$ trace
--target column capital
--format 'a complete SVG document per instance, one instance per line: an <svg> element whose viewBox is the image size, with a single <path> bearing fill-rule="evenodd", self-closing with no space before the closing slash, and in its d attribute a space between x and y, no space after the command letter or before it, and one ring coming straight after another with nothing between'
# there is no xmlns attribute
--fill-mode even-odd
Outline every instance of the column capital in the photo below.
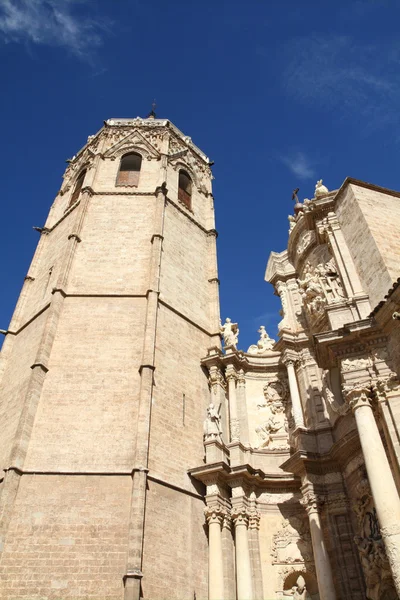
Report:
<svg viewBox="0 0 400 600"><path fill-rule="evenodd" d="M342 386L342 391L346 402L350 407L354 411L359 408L367 406L372 408L371 401L371 384L363 383L357 383L352 385L346 385Z"/></svg>
<svg viewBox="0 0 400 600"><path fill-rule="evenodd" d="M222 527L223 529L227 529L230 531L232 527L232 519L230 513L227 511L226 510L223 519Z"/></svg>
<svg viewBox="0 0 400 600"><path fill-rule="evenodd" d="M253 510L249 512L249 529L258 530L259 530L260 525L261 513L257 510Z"/></svg>
<svg viewBox="0 0 400 600"><path fill-rule="evenodd" d="M205 506L204 511L205 517L208 525L218 523L221 527L227 512L223 507L219 506Z"/></svg>
<svg viewBox="0 0 400 600"><path fill-rule="evenodd" d="M247 527L249 522L249 511L243 506L239 506L237 507L233 507L231 510L231 516L232 520L234 523L235 527L243 525Z"/></svg>
<svg viewBox="0 0 400 600"><path fill-rule="evenodd" d="M216 396L217 390L218 384L221 388L225 389L226 384L222 373L220 368L215 365L209 366L209 379L208 379L210 387L213 391Z"/></svg>
<svg viewBox="0 0 400 600"><path fill-rule="evenodd" d="M303 492L303 496L300 502L306 510L308 515L315 513L319 513L320 507L324 504L325 500L323 496L316 494L314 490L308 490Z"/></svg>
<svg viewBox="0 0 400 600"><path fill-rule="evenodd" d="M398 391L400 384L397 374L393 372L389 372L385 377L379 377L372 382L372 391L375 397L379 400L386 400L388 395L392 392Z"/></svg>
<svg viewBox="0 0 400 600"><path fill-rule="evenodd" d="M240 386L245 386L245 374L243 369L240 369L237 374L237 379L239 387Z"/></svg>
<svg viewBox="0 0 400 600"><path fill-rule="evenodd" d="M288 368L289 366L293 366L294 367L300 362L297 354L293 352L290 352L284 351L283 355L281 359L282 363Z"/></svg>
<svg viewBox="0 0 400 600"><path fill-rule="evenodd" d="M234 380L232 381L236 381L238 379L238 375L236 370L234 366L232 364L228 364L225 371L225 377L228 382Z"/></svg>

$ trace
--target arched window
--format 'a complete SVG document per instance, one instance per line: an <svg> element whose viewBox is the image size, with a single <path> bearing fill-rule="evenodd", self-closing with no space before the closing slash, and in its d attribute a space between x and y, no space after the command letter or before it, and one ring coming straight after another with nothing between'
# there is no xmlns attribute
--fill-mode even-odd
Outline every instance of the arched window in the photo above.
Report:
<svg viewBox="0 0 400 600"><path fill-rule="evenodd" d="M81 172L76 181L74 190L72 194L68 208L71 206L78 200L82 187L86 173L86 170L85 170Z"/></svg>
<svg viewBox="0 0 400 600"><path fill-rule="evenodd" d="M192 185L192 181L188 174L184 171L182 169L179 173L178 195L178 199L182 202L190 209L191 207Z"/></svg>
<svg viewBox="0 0 400 600"><path fill-rule="evenodd" d="M141 155L134 153L130 153L125 155L121 159L120 166L117 177L116 185L127 186L136 186L138 185L142 159Z"/></svg>

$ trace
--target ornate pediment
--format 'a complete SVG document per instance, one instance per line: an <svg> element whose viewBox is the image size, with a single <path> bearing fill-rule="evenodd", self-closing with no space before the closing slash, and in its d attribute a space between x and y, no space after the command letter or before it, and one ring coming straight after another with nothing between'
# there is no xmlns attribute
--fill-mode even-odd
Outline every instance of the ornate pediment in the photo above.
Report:
<svg viewBox="0 0 400 600"><path fill-rule="evenodd" d="M161 156L160 153L154 145L148 141L146 137L137 129L135 129L124 136L122 131L122 138L117 141L103 154L104 158L108 158L114 160L117 158L130 151L138 152L148 160L154 159L159 160ZM121 132L118 132L120 136Z"/></svg>

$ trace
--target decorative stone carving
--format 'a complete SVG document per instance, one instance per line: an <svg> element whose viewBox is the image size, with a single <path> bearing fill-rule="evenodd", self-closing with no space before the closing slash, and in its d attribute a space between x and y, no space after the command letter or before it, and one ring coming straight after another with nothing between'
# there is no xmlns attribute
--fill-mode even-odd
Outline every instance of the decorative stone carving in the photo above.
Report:
<svg viewBox="0 0 400 600"><path fill-rule="evenodd" d="M303 496L300 502L305 508L308 514L315 512L318 512L320 507L324 504L325 500L323 496L317 494L312 490L308 490L303 493Z"/></svg>
<svg viewBox="0 0 400 600"><path fill-rule="evenodd" d="M307 247L315 240L315 233L312 231L306 231L301 236L297 245L297 254L300 255L304 252Z"/></svg>
<svg viewBox="0 0 400 600"><path fill-rule="evenodd" d="M259 502L263 504L270 505L277 505L282 503L289 504L287 503L297 504L299 500L298 497L291 492L274 493L262 492L259 497Z"/></svg>
<svg viewBox="0 0 400 600"><path fill-rule="evenodd" d="M232 508L231 513L231 517L233 522L235 526L242 525L246 525L246 528L247 527L249 520L249 512L245 507L241 506L240 507L236 507Z"/></svg>
<svg viewBox="0 0 400 600"><path fill-rule="evenodd" d="M307 261L303 271L302 279L298 279L300 290L304 303L312 315L324 312L326 304L334 304L342 301L345 295L342 286L333 258L327 263L323 264L321 263L314 267Z"/></svg>
<svg viewBox="0 0 400 600"><path fill-rule="evenodd" d="M283 595L292 597L295 600L306 600L308 596L306 588L306 582L301 574L297 579L295 586L293 586L291 590L287 590L283 591Z"/></svg>
<svg viewBox="0 0 400 600"><path fill-rule="evenodd" d="M224 390L226 386L224 378L219 367L215 366L211 366L209 369L209 383L210 387L213 391L214 395L218 394L217 393L218 386L221 386Z"/></svg>
<svg viewBox="0 0 400 600"><path fill-rule="evenodd" d="M279 314L283 317L277 326L279 331L284 328L289 326L288 310L287 288L285 283L278 281L276 285L276 289L280 297L282 308Z"/></svg>
<svg viewBox="0 0 400 600"><path fill-rule="evenodd" d="M249 513L249 529L254 529L258 530L260 526L260 522L261 516L260 512L256 510L251 510Z"/></svg>
<svg viewBox="0 0 400 600"><path fill-rule="evenodd" d="M261 325L258 331L260 338L257 344L252 345L248 348L247 352L250 354L255 354L262 355L272 350L275 343L275 340L271 338L266 331L265 326Z"/></svg>
<svg viewBox="0 0 400 600"><path fill-rule="evenodd" d="M300 288L300 292L304 303L311 314L322 313L327 303L318 273L316 268L313 268L309 262L307 262L304 268L303 275L303 279L298 279L298 283Z"/></svg>
<svg viewBox="0 0 400 600"><path fill-rule="evenodd" d="M213 403L210 403L207 409L207 417L204 423L204 441L214 440L218 439L220 441L222 432L220 422L221 418L218 412L215 408Z"/></svg>
<svg viewBox="0 0 400 600"><path fill-rule="evenodd" d="M365 383L359 383L357 382L352 385L346 385L342 386L342 391L345 399L349 406L353 410L361 406L367 405L371 405L371 386Z"/></svg>
<svg viewBox="0 0 400 600"><path fill-rule="evenodd" d="M371 361L368 357L366 358L361 358L353 357L351 358L347 358L341 361L341 370L344 372L367 369L371 365Z"/></svg>
<svg viewBox="0 0 400 600"><path fill-rule="evenodd" d="M364 477L358 485L356 489L358 495L353 508L357 518L358 524L358 534L354 538L360 557L361 564L364 572L367 589L367 598L370 600L380 600L381 596L381 590L384 584L384 580L391 579L391 572L377 516L368 482Z"/></svg>
<svg viewBox="0 0 400 600"><path fill-rule="evenodd" d="M223 338L225 348L226 347L232 347L237 348L238 338L239 332L239 328L237 323L232 323L230 318L226 318L225 324L220 323L220 332Z"/></svg>
<svg viewBox="0 0 400 600"><path fill-rule="evenodd" d="M318 180L315 186L315 198L318 198L325 195L329 193L329 191L327 187L323 185L323 180L321 179L322 180Z"/></svg>
<svg viewBox="0 0 400 600"><path fill-rule="evenodd" d="M330 408L336 413L340 415L343 415L347 413L349 409L349 405L345 403L341 404L338 403L333 392L332 393L330 382L330 376L329 371L325 371L323 378L323 385L322 392L325 399Z"/></svg>
<svg viewBox="0 0 400 600"><path fill-rule="evenodd" d="M279 432L284 426L276 417L272 416L262 425L258 426L255 430L259 439L259 444L255 447L260 448L264 448L268 446L272 440L272 434Z"/></svg>
<svg viewBox="0 0 400 600"><path fill-rule="evenodd" d="M292 215L288 215L289 225L289 235L295 226L296 224L296 217Z"/></svg>
<svg viewBox="0 0 400 600"><path fill-rule="evenodd" d="M218 506L213 507L211 506L207 506L204 508L204 512L207 523L209 525L213 523L217 523L221 526L227 513L222 507Z"/></svg>
<svg viewBox="0 0 400 600"><path fill-rule="evenodd" d="M282 450L288 449L288 423L286 415L286 408L283 402L287 397L287 387L279 380L268 382L264 387L264 400L257 404L258 409L268 409L267 419L255 429L259 442L256 447L260 449L268 447L269 449Z"/></svg>
<svg viewBox="0 0 400 600"><path fill-rule="evenodd" d="M283 520L281 529L273 535L271 552L272 564L303 564L313 562L313 558L311 538L307 522L296 517L292 517L290 521L287 519Z"/></svg>

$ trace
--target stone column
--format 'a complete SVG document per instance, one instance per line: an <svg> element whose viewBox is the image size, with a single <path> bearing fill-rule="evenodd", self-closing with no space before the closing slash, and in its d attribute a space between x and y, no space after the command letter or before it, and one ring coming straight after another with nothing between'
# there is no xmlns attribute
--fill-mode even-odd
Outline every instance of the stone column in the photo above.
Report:
<svg viewBox="0 0 400 600"><path fill-rule="evenodd" d="M245 374L242 368L238 373L236 393L237 404L240 434L240 438L241 442L245 444L249 444L249 437L248 414L246 396L246 383Z"/></svg>
<svg viewBox="0 0 400 600"><path fill-rule="evenodd" d="M250 552L252 568L252 572L254 593L254 597L257 599L263 597L262 566L259 541L260 518L261 518L260 512L256 509L256 505L253 501L253 505L249 513L249 521L248 532Z"/></svg>
<svg viewBox="0 0 400 600"><path fill-rule="evenodd" d="M375 419L372 409L370 396L371 392L369 387L354 387L350 389L344 388L347 401L354 412L357 427L371 490L379 521L381 531L397 592L400 597L400 500L388 460Z"/></svg>
<svg viewBox="0 0 400 600"><path fill-rule="evenodd" d="M301 502L306 509L309 518L312 543L319 593L320 600L336 600L336 594L333 581L332 571L323 536L321 521L318 508L321 502L314 492L306 489L303 493L303 498Z"/></svg>
<svg viewBox="0 0 400 600"><path fill-rule="evenodd" d="M210 507L205 507L205 514L209 530L209 591L208 600L224 600L224 579L223 560L222 539L221 528L226 513L219 507Z"/></svg>
<svg viewBox="0 0 400 600"><path fill-rule="evenodd" d="M294 361L290 359L286 359L284 362L287 368L291 400L292 404L292 408L293 416L295 424L295 428L300 427L304 427L304 420L303 413L297 380L294 365Z"/></svg>
<svg viewBox="0 0 400 600"><path fill-rule="evenodd" d="M226 369L225 376L228 382L229 413L230 429L230 442L239 441L240 437L238 414L237 409L236 386L237 373L233 365L228 365Z"/></svg>
<svg viewBox="0 0 400 600"><path fill-rule="evenodd" d="M253 600L253 589L252 574L248 534L248 525L249 519L247 511L244 507L232 508L231 515L234 523L235 531L235 545L236 567L237 589L237 600Z"/></svg>

